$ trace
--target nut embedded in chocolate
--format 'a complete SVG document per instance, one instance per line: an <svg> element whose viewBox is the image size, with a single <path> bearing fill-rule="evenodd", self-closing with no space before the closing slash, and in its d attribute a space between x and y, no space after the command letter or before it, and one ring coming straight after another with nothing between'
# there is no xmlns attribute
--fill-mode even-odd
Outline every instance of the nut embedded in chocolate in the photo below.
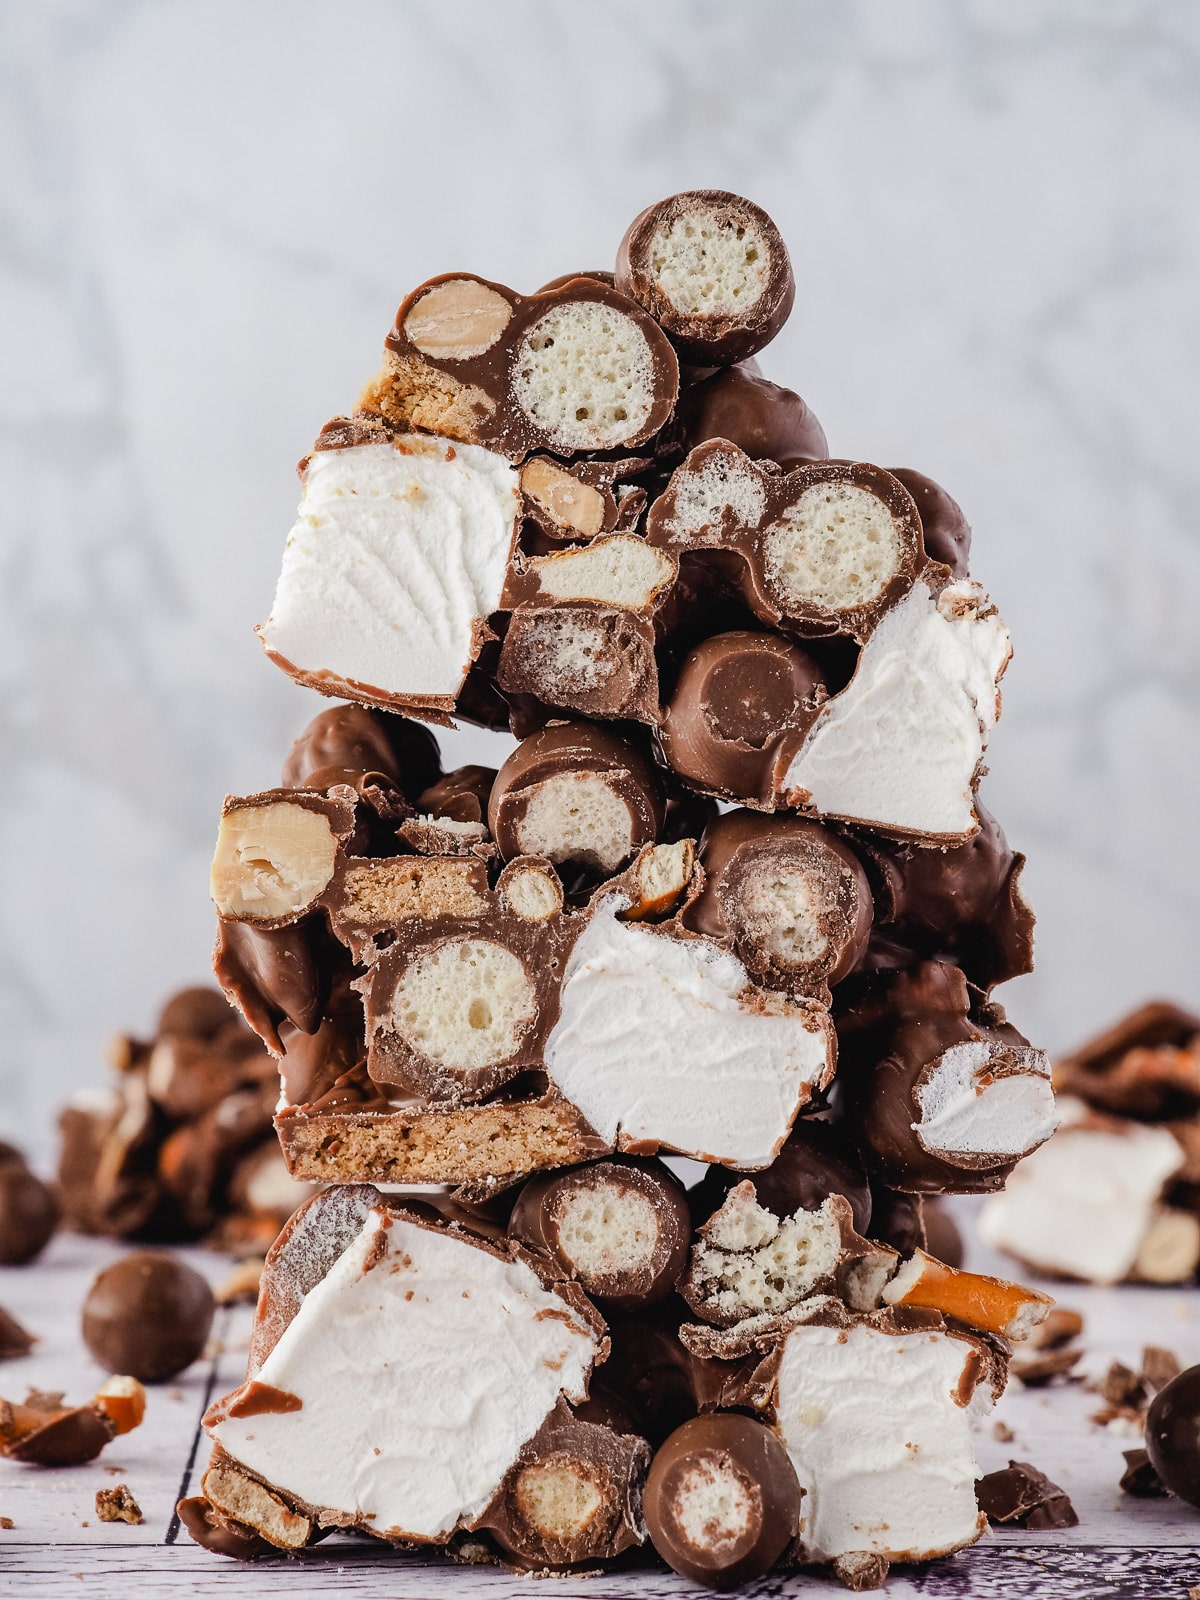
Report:
<svg viewBox="0 0 1200 1600"><path fill-rule="evenodd" d="M85 1299L82 1316L83 1338L93 1356L110 1372L129 1374L145 1382L162 1382L187 1368L201 1353L208 1338L215 1306L209 1284L192 1268L174 1257L144 1250L130 1254L97 1275Z"/></svg>
<svg viewBox="0 0 1200 1600"><path fill-rule="evenodd" d="M339 787L328 797L278 790L244 798L226 797L211 869L211 896L221 916L270 928L298 920L313 908L333 879L339 844L350 837L354 827L353 792Z"/></svg>
<svg viewBox="0 0 1200 1600"><path fill-rule="evenodd" d="M143 1514L136 1499L126 1484L122 1483L111 1488L97 1490L95 1498L95 1505L98 1518L106 1523L119 1521L132 1525L140 1525L143 1521Z"/></svg>
<svg viewBox="0 0 1200 1600"><path fill-rule="evenodd" d="M595 279L575 279L559 288L527 296L466 274L451 274L423 283L402 303L386 344L383 367L360 394L359 410L398 427L409 427L497 450L517 461L539 448L561 455L635 446L653 437L669 417L678 392L678 359L660 328L632 301Z"/></svg>
<svg viewBox="0 0 1200 1600"><path fill-rule="evenodd" d="M652 766L630 743L605 729L575 723L549 727L523 741L501 767L489 799L489 826L502 856L507 860L519 855L542 856L557 865L572 864L596 876L610 876L627 864L645 844L655 843L663 818L662 787Z"/></svg>
<svg viewBox="0 0 1200 1600"><path fill-rule="evenodd" d="M713 636L690 652L682 666L658 736L666 761L691 787L762 809L775 809L788 767L818 717L826 690L819 665L806 651L777 635L737 631Z"/></svg>
<svg viewBox="0 0 1200 1600"><path fill-rule="evenodd" d="M799 394L748 370L746 366L737 365L723 369L684 390L664 436L685 453L708 441L719 439L728 441L754 460L767 460L791 467L801 462L825 460L828 455L827 439L818 419Z"/></svg>
<svg viewBox="0 0 1200 1600"><path fill-rule="evenodd" d="M626 1311L661 1300L673 1290L686 1263L690 1234L690 1216L684 1188L669 1170L658 1161L616 1157L564 1173L535 1176L522 1189L508 1223L509 1236L549 1255L602 1306Z"/></svg>
<svg viewBox="0 0 1200 1600"><path fill-rule="evenodd" d="M841 839L815 821L787 816L764 816L744 810L723 814L706 828L698 853L706 877L702 893L688 905L684 918L686 925L713 938L728 938L741 960L761 979L812 994L833 986L857 966L867 947L872 917L872 898L867 877L857 856Z"/></svg>
<svg viewBox="0 0 1200 1600"><path fill-rule="evenodd" d="M644 1514L654 1548L673 1570L713 1589L729 1589L766 1573L796 1535L802 1508L802 1491L787 1451L776 1434L763 1423L737 1413L713 1412L686 1422L670 1436L655 1454L646 1487Z"/></svg>
<svg viewBox="0 0 1200 1600"><path fill-rule="evenodd" d="M40 1254L58 1227L62 1210L54 1192L19 1159L0 1164L0 1265L18 1265L28 1263Z"/></svg>
<svg viewBox="0 0 1200 1600"><path fill-rule="evenodd" d="M776 226L759 206L727 191L703 190L675 194L648 207L631 223L619 247L615 273L616 287L643 306L668 334L683 360L699 365L727 365L754 354L772 340L784 324L792 308L795 286L787 250Z"/></svg>

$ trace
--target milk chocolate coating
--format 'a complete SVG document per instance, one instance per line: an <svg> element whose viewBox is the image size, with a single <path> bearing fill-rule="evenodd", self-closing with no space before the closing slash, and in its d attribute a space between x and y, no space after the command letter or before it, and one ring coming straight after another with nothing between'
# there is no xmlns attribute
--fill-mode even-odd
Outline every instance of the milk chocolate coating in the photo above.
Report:
<svg viewBox="0 0 1200 1600"><path fill-rule="evenodd" d="M985 1475L976 1483L976 1497L980 1508L994 1525L1013 1525L1031 1529L1046 1530L1077 1526L1079 1519L1066 1493L1037 1468L1026 1462L1010 1461L1009 1467Z"/></svg>
<svg viewBox="0 0 1200 1600"><path fill-rule="evenodd" d="M685 1347L678 1336L678 1327L691 1313L683 1301L673 1298L636 1315L609 1317L611 1353L603 1368L604 1380L637 1416L640 1432L657 1446L683 1422L720 1403L724 1382L734 1370L734 1364L700 1358Z"/></svg>
<svg viewBox="0 0 1200 1600"><path fill-rule="evenodd" d="M500 652L496 679L501 690L515 700L531 695L542 707L603 720L628 719L654 724L659 716L659 683L655 650L655 628L651 617L621 608L587 604L546 607L520 607L512 613ZM524 707L513 721L514 730L523 725L530 712Z"/></svg>
<svg viewBox="0 0 1200 1600"><path fill-rule="evenodd" d="M664 803L661 783L653 767L630 742L610 730L582 723L549 726L522 742L501 767L489 797L488 825L503 858L509 860L530 850L529 842L522 843L521 827L543 784L552 779L593 775L601 779L624 804L629 814L629 843L616 864L601 862L586 848L576 851L565 842L561 855L543 842L538 848L556 864L573 863L593 874L606 877L626 864L645 845L656 841L662 825Z"/></svg>
<svg viewBox="0 0 1200 1600"><path fill-rule="evenodd" d="M838 1019L840 1080L845 1083L864 1159L885 1186L910 1194L982 1193L1001 1188L1025 1150L1006 1154L926 1150L919 1137L920 1109L917 1096L925 1079L952 1046L973 1042L987 1046L989 1081L1029 1070L1021 1065L1020 1053L1028 1050L1028 1041L1006 1019L1000 1007L984 1006L972 1011L972 997L962 971L946 963L930 961L875 984Z"/></svg>
<svg viewBox="0 0 1200 1600"><path fill-rule="evenodd" d="M272 930L219 917L217 941L213 961L214 972L225 993L235 1002L255 1032L276 1052L281 1051L279 1024L286 1022L306 1033L316 1032L328 994L330 978L328 941L318 917Z"/></svg>
<svg viewBox="0 0 1200 1600"><path fill-rule="evenodd" d="M925 1239L924 1249L938 1260L951 1267L962 1268L965 1256L965 1244L961 1233L950 1211L934 1197L926 1196L921 1202Z"/></svg>
<svg viewBox="0 0 1200 1600"><path fill-rule="evenodd" d="M1186 1369L1166 1385L1151 1402L1146 1421L1145 1444L1151 1465L1170 1492L1191 1505L1200 1507L1200 1364Z"/></svg>
<svg viewBox="0 0 1200 1600"><path fill-rule="evenodd" d="M688 1200L683 1186L661 1162L647 1158L613 1157L564 1173L535 1176L522 1189L508 1223L509 1236L554 1258L601 1306L628 1312L663 1299L672 1292L686 1264L691 1228ZM591 1225L592 1235L607 1221L613 1236L602 1248L605 1266L586 1266L576 1259L560 1228L572 1200L579 1200L580 1191L591 1193L603 1216ZM658 1235L646 1259L633 1263L620 1261L623 1227L620 1209L625 1195L635 1204L644 1200L652 1207ZM591 1236L588 1244L594 1250L598 1241Z"/></svg>
<svg viewBox="0 0 1200 1600"><path fill-rule="evenodd" d="M419 794L416 803L418 813L461 822L486 823L489 797L497 775L497 770L487 766L469 764L451 770Z"/></svg>
<svg viewBox="0 0 1200 1600"><path fill-rule="evenodd" d="M817 822L789 815L768 816L740 809L720 816L706 828L698 853L705 875L705 887L684 916L688 926L713 938L729 939L746 968L764 979L811 991L834 985L856 967L867 949L873 913L870 885L858 857L838 836ZM802 884L809 892L802 917L780 883Z"/></svg>
<svg viewBox="0 0 1200 1600"><path fill-rule="evenodd" d="M75 1408L43 1406L30 1407L39 1411L45 1410L46 1422L23 1433L11 1443L1 1445L4 1457L24 1463L48 1467L65 1467L83 1465L93 1460L116 1435L116 1426L108 1415L96 1405L89 1404ZM52 1399L31 1395L25 1406L39 1398Z"/></svg>
<svg viewBox="0 0 1200 1600"><path fill-rule="evenodd" d="M828 458L827 436L816 416L799 394L741 366L731 366L683 390L664 437L683 454L707 440L722 439L732 442L753 459L765 459L789 466Z"/></svg>
<svg viewBox="0 0 1200 1600"><path fill-rule="evenodd" d="M0 1361L4 1361L21 1358L29 1353L36 1341L34 1336L28 1332L16 1318L0 1305Z"/></svg>
<svg viewBox="0 0 1200 1600"><path fill-rule="evenodd" d="M982 804L976 804L980 830L963 845L943 847L891 840L873 832L857 831L853 839L872 876L876 901L875 932L863 963L866 968L905 967L925 957L946 957L963 970L970 981L983 990L1032 970L1034 917L1020 890L1020 876L1026 857L1010 849L1002 829Z"/></svg>
<svg viewBox="0 0 1200 1600"><path fill-rule="evenodd" d="M714 1412L685 1423L657 1450L647 1482L644 1507L647 1526L656 1551L673 1570L712 1589L729 1589L764 1574L784 1552L798 1530L803 1492L783 1443L765 1424L738 1413ZM714 1480L730 1484L728 1497L714 1493ZM709 1504L715 1509L710 1519L701 1522L700 1509Z"/></svg>
<svg viewBox="0 0 1200 1600"><path fill-rule="evenodd" d="M971 529L958 503L936 482L914 469L902 467L887 469L906 486L916 503L921 520L925 552L931 560L944 563L957 580L969 577L969 561L971 545Z"/></svg>
<svg viewBox="0 0 1200 1600"><path fill-rule="evenodd" d="M54 1192L21 1161L8 1161L0 1165L0 1265L18 1265L28 1263L40 1254L58 1227L60 1216L60 1207Z"/></svg>
<svg viewBox="0 0 1200 1600"><path fill-rule="evenodd" d="M782 1220L792 1216L799 1210L816 1210L832 1195L841 1195L849 1202L856 1231L878 1237L872 1225L872 1190L851 1143L834 1124L809 1118L797 1121L773 1162L767 1168L748 1173L710 1165L703 1179L688 1192L692 1213L697 1226L707 1220L721 1205L732 1188L748 1177L755 1184L758 1204Z"/></svg>
<svg viewBox="0 0 1200 1600"><path fill-rule="evenodd" d="M214 1312L213 1295L204 1277L175 1257L146 1251L132 1253L97 1275L84 1302L82 1317L83 1338L94 1358L111 1373L132 1375L144 1382L162 1382L178 1374L199 1357L208 1338Z"/></svg>
<svg viewBox="0 0 1200 1600"><path fill-rule="evenodd" d="M1081 1098L1097 1110L1142 1121L1192 1121L1200 1107L1200 1018L1168 1002L1150 1001L1122 1018L1119 1022L1055 1065L1054 1079L1056 1090Z"/></svg>
<svg viewBox="0 0 1200 1600"><path fill-rule="evenodd" d="M254 1531L226 1517L215 1509L206 1497L198 1495L179 1500L176 1509L179 1519L193 1540L204 1548L218 1554L245 1561L251 1561L263 1556L279 1554L278 1550Z"/></svg>
<svg viewBox="0 0 1200 1600"><path fill-rule="evenodd" d="M233 1021L229 1002L209 985L188 987L173 995L164 1005L159 1016L156 1029L157 1035L178 1034L199 1039L211 1039Z"/></svg>
<svg viewBox="0 0 1200 1600"><path fill-rule="evenodd" d="M616 287L642 305L669 335L682 360L701 365L727 365L754 354L773 339L785 323L794 303L795 285L787 250L776 226L759 206L726 190L699 190L673 195L650 206L634 219L619 246L615 272ZM656 259L671 246L658 241L663 231L690 217L697 219L696 235L705 224L718 232L723 244L742 239L748 231L758 233L757 244L746 249L766 253L765 280L758 294L735 310L704 312L677 304L661 280ZM694 236L688 242L689 253L706 251ZM701 281L710 267L698 263L692 273Z"/></svg>
<svg viewBox="0 0 1200 1600"><path fill-rule="evenodd" d="M316 715L292 745L283 767L282 782L283 787L310 787L314 777L339 774L343 782L371 773L383 774L411 799L433 784L441 775L441 762L436 739L424 725L397 715L352 704L338 704ZM329 787L324 780L318 787Z"/></svg>
<svg viewBox="0 0 1200 1600"><path fill-rule="evenodd" d="M565 273L541 285L535 292L541 294L553 292L582 278L603 284L609 287L615 287L615 277L612 271L605 269L584 269L577 271Z"/></svg>
<svg viewBox="0 0 1200 1600"><path fill-rule="evenodd" d="M768 810L774 807L786 770L819 712L824 679L813 656L778 635L740 631L715 635L690 652L684 663L658 735L666 761L679 776L696 789Z"/></svg>
<svg viewBox="0 0 1200 1600"><path fill-rule="evenodd" d="M285 1025L281 1029L282 1057L278 1064L286 1103L297 1105L315 1102L330 1091L340 1078L366 1062L366 1049L363 1008L358 996L345 991L311 1035Z"/></svg>

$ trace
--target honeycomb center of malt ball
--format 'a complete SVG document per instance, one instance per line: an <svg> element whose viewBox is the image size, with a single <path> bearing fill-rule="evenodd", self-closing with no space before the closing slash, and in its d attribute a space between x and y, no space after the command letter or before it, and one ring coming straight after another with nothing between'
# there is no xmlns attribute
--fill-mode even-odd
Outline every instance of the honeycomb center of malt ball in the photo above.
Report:
<svg viewBox="0 0 1200 1600"><path fill-rule="evenodd" d="M822 909L810 878L802 873L764 869L748 873L731 909L734 916L743 923L747 932L760 934L769 953L785 966L803 966L818 961L827 951L829 942L823 927Z"/></svg>
<svg viewBox="0 0 1200 1600"><path fill-rule="evenodd" d="M681 474L675 488L673 520L677 527L687 532L696 532L709 525L721 526L725 509L731 510L736 522L745 527L753 527L761 520L765 507L765 495L761 482L739 462L726 456L717 456L697 470Z"/></svg>
<svg viewBox="0 0 1200 1600"><path fill-rule="evenodd" d="M786 602L811 602L832 610L843 610L875 601L895 574L901 560L901 540L896 524L886 505L875 495L853 484L811 485L766 532L764 547L767 579Z"/></svg>
<svg viewBox="0 0 1200 1600"><path fill-rule="evenodd" d="M515 1488L516 1507L526 1524L544 1537L567 1540L577 1536L591 1521L603 1504L603 1496L597 1485L573 1458L559 1456L527 1466L519 1474Z"/></svg>
<svg viewBox="0 0 1200 1600"><path fill-rule="evenodd" d="M594 774L559 774L531 788L525 811L516 828L521 853L543 856L555 863L578 861L611 873L623 865L633 851L633 823L627 804L604 779Z"/></svg>
<svg viewBox="0 0 1200 1600"><path fill-rule="evenodd" d="M685 1541L696 1550L719 1551L752 1535L761 1517L761 1492L757 1486L724 1452L706 1452L690 1464L678 1479L674 1493L674 1520Z"/></svg>
<svg viewBox="0 0 1200 1600"><path fill-rule="evenodd" d="M581 1186L567 1193L560 1205L557 1220L560 1249L582 1278L604 1278L616 1273L648 1268L658 1243L659 1223L652 1201L638 1191L606 1185Z"/></svg>
<svg viewBox="0 0 1200 1600"><path fill-rule="evenodd" d="M607 647L603 627L551 612L537 613L527 626L527 637L537 680L547 691L546 697L553 705L555 689L593 689L616 675L619 663Z"/></svg>
<svg viewBox="0 0 1200 1600"><path fill-rule="evenodd" d="M519 350L511 378L515 401L556 444L571 449L605 448L619 444L639 433L651 412L653 401L654 365L648 341L634 320L616 308L597 302L572 302L552 308L531 327Z"/></svg>
<svg viewBox="0 0 1200 1600"><path fill-rule="evenodd" d="M471 1069L502 1063L517 1050L522 1036L537 1014L536 994L522 962L506 947L484 939L445 943L413 960L398 982L392 1005L392 1020L397 1032L410 1046L429 1059L450 1068Z"/></svg>
<svg viewBox="0 0 1200 1600"><path fill-rule="evenodd" d="M704 688L706 718L714 734L724 741L741 743L761 750L792 716L797 703L791 668L787 662L776 657L758 653L721 662L709 673Z"/></svg>
<svg viewBox="0 0 1200 1600"><path fill-rule="evenodd" d="M484 284L468 279L455 279L434 286L417 301L405 319L404 330L411 343L423 354L446 359L467 359L484 353L499 339L512 314L512 308L504 297Z"/></svg>
<svg viewBox="0 0 1200 1600"><path fill-rule="evenodd" d="M693 210L656 230L650 245L649 257L656 284L675 310L686 315L733 315L749 311L764 293L769 269L769 251L759 230L750 221L739 221L702 210Z"/></svg>
<svg viewBox="0 0 1200 1600"><path fill-rule="evenodd" d="M212 870L212 895L223 915L269 918L285 916L306 907L328 884L333 872L337 841L325 814L286 801L266 805L241 807L226 814L221 823Z"/></svg>

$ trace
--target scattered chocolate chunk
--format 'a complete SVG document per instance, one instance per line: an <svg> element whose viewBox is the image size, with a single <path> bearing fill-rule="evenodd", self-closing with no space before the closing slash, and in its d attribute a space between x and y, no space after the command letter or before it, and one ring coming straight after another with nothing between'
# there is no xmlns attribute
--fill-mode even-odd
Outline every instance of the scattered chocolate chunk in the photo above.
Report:
<svg viewBox="0 0 1200 1600"><path fill-rule="evenodd" d="M656 1452L646 1486L645 1517L654 1548L673 1570L713 1589L729 1589L766 1573L797 1534L803 1494L787 1451L777 1435L762 1423L741 1414L714 1412L682 1424Z"/></svg>
<svg viewBox="0 0 1200 1600"><path fill-rule="evenodd" d="M1185 1369L1156 1394L1150 1405L1145 1426L1145 1445L1151 1464L1169 1491L1190 1504L1200 1507L1200 1364Z"/></svg>
<svg viewBox="0 0 1200 1600"><path fill-rule="evenodd" d="M36 1341L35 1336L26 1330L14 1316L0 1306L0 1361L18 1359L28 1354Z"/></svg>
<svg viewBox="0 0 1200 1600"><path fill-rule="evenodd" d="M1128 1449L1123 1452L1126 1466L1119 1482L1120 1490L1134 1497L1143 1498L1165 1497L1169 1492L1151 1463L1147 1452L1144 1448Z"/></svg>
<svg viewBox="0 0 1200 1600"><path fill-rule="evenodd" d="M205 1496L201 1495L179 1500L177 1511L181 1522L195 1542L215 1553L246 1561L276 1553L274 1545L254 1531L219 1512Z"/></svg>
<svg viewBox="0 0 1200 1600"><path fill-rule="evenodd" d="M672 339L681 359L698 365L723 366L755 354L774 338L791 312L795 289L789 257L779 231L764 211L754 203L724 190L701 190L675 194L647 208L634 219L620 244L615 271L615 286L643 306Z"/></svg>
<svg viewBox="0 0 1200 1600"><path fill-rule="evenodd" d="M58 1226L61 1212L59 1203L53 1191L25 1165L23 1158L0 1163L0 1265L19 1265L29 1263L41 1253Z"/></svg>
<svg viewBox="0 0 1200 1600"><path fill-rule="evenodd" d="M151 1252L135 1252L98 1274L84 1302L82 1324L84 1341L95 1358L110 1372L131 1374L145 1382L160 1382L175 1376L199 1357L206 1343L215 1311L212 1290L197 1271L169 1255Z"/></svg>
<svg viewBox="0 0 1200 1600"><path fill-rule="evenodd" d="M1053 1530L1077 1525L1078 1518L1067 1494L1035 1467L1026 1462L1010 1461L1008 1468L985 1475L976 1483L976 1495L980 1508L994 1525L1014 1524L1028 1529Z"/></svg>
<svg viewBox="0 0 1200 1600"><path fill-rule="evenodd" d="M97 1490L95 1498L96 1512L101 1521L108 1522L120 1521L132 1525L142 1524L143 1514L136 1499L126 1484L122 1483L108 1489Z"/></svg>
<svg viewBox="0 0 1200 1600"><path fill-rule="evenodd" d="M1148 1345L1143 1348L1139 1374L1142 1386L1151 1394L1156 1394L1184 1370L1178 1356L1172 1351L1163 1347Z"/></svg>
<svg viewBox="0 0 1200 1600"><path fill-rule="evenodd" d="M552 1256L600 1305L626 1311L661 1300L673 1291L686 1263L690 1234L690 1217L685 1190L667 1167L655 1160L619 1156L560 1174L537 1176L524 1186L508 1221L508 1236Z"/></svg>
<svg viewBox="0 0 1200 1600"><path fill-rule="evenodd" d="M843 1587L852 1592L864 1592L884 1587L891 1566L888 1559L874 1551L848 1552L839 1556L833 1562L834 1576Z"/></svg>
<svg viewBox="0 0 1200 1600"><path fill-rule="evenodd" d="M1129 1367L1118 1361L1113 1361L1094 1389L1114 1407L1132 1410L1138 1410L1146 1401L1146 1391L1138 1375Z"/></svg>
<svg viewBox="0 0 1200 1600"><path fill-rule="evenodd" d="M1033 1350L1052 1350L1067 1344L1081 1335L1084 1325L1083 1317L1078 1312L1057 1305L1052 1308L1044 1321L1029 1334L1026 1347Z"/></svg>
<svg viewBox="0 0 1200 1600"><path fill-rule="evenodd" d="M1027 1387L1035 1387L1050 1383L1056 1378L1069 1374L1083 1356L1082 1349L1059 1348L1028 1355L1019 1352L1011 1358L1009 1371Z"/></svg>
<svg viewBox="0 0 1200 1600"><path fill-rule="evenodd" d="M1015 1437L1013 1429L1003 1421L998 1419L993 1423L992 1436L997 1442L1005 1443L1012 1442Z"/></svg>
<svg viewBox="0 0 1200 1600"><path fill-rule="evenodd" d="M9 1459L44 1466L73 1466L92 1461L119 1430L109 1416L93 1402L79 1407L64 1406L62 1394L31 1390L22 1404L0 1399L0 1452Z"/></svg>

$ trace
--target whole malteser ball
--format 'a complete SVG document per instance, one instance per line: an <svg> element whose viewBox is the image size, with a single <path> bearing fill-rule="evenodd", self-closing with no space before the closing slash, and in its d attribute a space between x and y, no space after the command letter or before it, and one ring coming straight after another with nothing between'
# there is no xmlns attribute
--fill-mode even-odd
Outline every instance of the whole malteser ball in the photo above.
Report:
<svg viewBox="0 0 1200 1600"><path fill-rule="evenodd" d="M1145 1431L1145 1447L1152 1466L1170 1493L1194 1506L1200 1507L1200 1365L1194 1365L1176 1376L1156 1395L1149 1408Z"/></svg>
<svg viewBox="0 0 1200 1600"><path fill-rule="evenodd" d="M83 1305L82 1326L84 1340L93 1356L111 1373L132 1375L143 1382L160 1382L171 1378L190 1365L203 1352L213 1320L214 1302L210 1287L200 1274L173 1256L149 1251L132 1253L98 1274Z"/></svg>
<svg viewBox="0 0 1200 1600"><path fill-rule="evenodd" d="M0 1265L20 1265L31 1261L40 1253L56 1230L60 1219L60 1207L54 1192L26 1166L17 1152L13 1152L14 1158L0 1159Z"/></svg>
<svg viewBox="0 0 1200 1600"><path fill-rule="evenodd" d="M236 1015L222 992L213 986L206 985L186 988L176 993L166 1001L159 1016L157 1034L178 1034L201 1039L210 1038L232 1021Z"/></svg>

